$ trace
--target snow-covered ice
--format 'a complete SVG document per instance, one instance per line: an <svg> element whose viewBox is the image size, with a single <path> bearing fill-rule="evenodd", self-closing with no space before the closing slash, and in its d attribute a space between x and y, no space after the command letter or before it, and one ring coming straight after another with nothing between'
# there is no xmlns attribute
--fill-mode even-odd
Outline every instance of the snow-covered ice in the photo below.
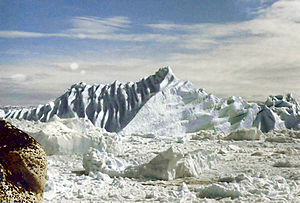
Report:
<svg viewBox="0 0 300 203"><path fill-rule="evenodd" d="M192 201L199 202L206 202L219 200L228 201L238 200L242 202L254 201L271 202L298 202L300 198L300 139L298 131L290 130L273 131L263 134L257 139L253 139L253 130L243 132L249 132L249 136L238 137L243 139L228 139L229 133L210 130L202 130L198 132L184 134L180 137L185 137L184 142L178 142L178 137L169 135L163 136L133 135L120 136L114 133L110 138L107 133L91 125L85 133L98 132L99 140L97 147L93 146L83 154L61 153L48 156L48 174L45 195L45 202L68 201L90 201L94 202L117 201L137 201L188 202ZM10 120L17 126L29 133L40 128L46 129L45 125L54 125L50 122L46 123L29 121ZM60 119L55 121L64 125L69 122L73 123L75 119ZM64 135L66 131L57 130L55 135L59 137ZM270 140L277 137L284 137L289 140ZM87 136L82 131L78 131L78 136Z"/></svg>

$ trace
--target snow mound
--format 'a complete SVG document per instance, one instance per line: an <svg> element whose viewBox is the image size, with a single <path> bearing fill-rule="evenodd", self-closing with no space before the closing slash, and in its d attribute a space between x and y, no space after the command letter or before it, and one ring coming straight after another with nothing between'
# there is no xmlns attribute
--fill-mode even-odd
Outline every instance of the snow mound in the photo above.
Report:
<svg viewBox="0 0 300 203"><path fill-rule="evenodd" d="M278 130L286 128L299 130L300 128L299 123L300 125L300 106L296 99L290 94L284 95L271 96L268 98L263 107L258 114L254 122L254 126L255 126L262 130L262 132L267 132L274 129Z"/></svg>
<svg viewBox="0 0 300 203"><path fill-rule="evenodd" d="M244 140L259 140L261 137L262 133L259 129L255 128L251 128L247 129L241 129L230 132L230 134L223 139L228 140L237 140L235 141Z"/></svg>
<svg viewBox="0 0 300 203"><path fill-rule="evenodd" d="M190 177L196 177L200 175L204 169L211 168L214 163L215 163L216 155L212 153L213 154L204 154L200 152L189 153L185 156L181 153L174 152L174 150L171 146L169 149L165 151L160 153L148 163L144 164L138 166L128 167L125 172L125 176L130 177L143 177L153 179L168 180L172 180L177 178Z"/></svg>

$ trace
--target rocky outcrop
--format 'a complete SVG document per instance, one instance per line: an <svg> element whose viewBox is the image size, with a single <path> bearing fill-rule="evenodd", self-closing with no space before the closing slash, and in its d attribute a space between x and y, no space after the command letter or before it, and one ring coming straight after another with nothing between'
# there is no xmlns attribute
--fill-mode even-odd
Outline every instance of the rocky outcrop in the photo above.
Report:
<svg viewBox="0 0 300 203"><path fill-rule="evenodd" d="M38 202L42 201L46 178L46 170L47 162L46 155L40 144L27 134L10 124L10 123L0 119L0 191L0 202L6 202L10 201L17 202Z"/></svg>

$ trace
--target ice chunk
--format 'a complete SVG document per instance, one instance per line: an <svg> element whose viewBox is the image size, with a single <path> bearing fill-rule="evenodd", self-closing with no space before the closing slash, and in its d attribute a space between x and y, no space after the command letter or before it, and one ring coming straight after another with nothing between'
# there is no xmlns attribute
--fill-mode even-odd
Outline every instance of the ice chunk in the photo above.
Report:
<svg viewBox="0 0 300 203"><path fill-rule="evenodd" d="M147 178L160 179L167 180L171 180L176 178L176 170L178 163L178 162L182 157L183 159L183 154L174 152L173 148L171 146L169 149L159 154L148 163L144 164L134 167L130 167L126 169L125 174L127 176L143 176Z"/></svg>
<svg viewBox="0 0 300 203"><path fill-rule="evenodd" d="M125 172L125 176L133 177L142 176L147 178L156 179L168 180L172 180L176 178L191 177L196 177L200 175L204 169L210 168L215 162L216 158L215 153L207 152L200 152L200 151L188 153L185 157L182 153L174 152L174 150L171 146L169 149L165 151L160 153L148 163L144 164L138 166L128 167Z"/></svg>
<svg viewBox="0 0 300 203"><path fill-rule="evenodd" d="M216 154L212 152L202 151L203 152L199 151L197 152L193 152L189 153L182 158L178 163L177 167L176 168L176 178L191 177L198 177L203 171L203 170L211 168L215 164L216 160Z"/></svg>
<svg viewBox="0 0 300 203"><path fill-rule="evenodd" d="M259 140L262 134L262 133L259 129L255 128L251 128L249 129L243 129L232 131L229 135L224 138L226 140Z"/></svg>
<svg viewBox="0 0 300 203"><path fill-rule="evenodd" d="M110 176L121 176L123 172L128 165L128 163L124 160L120 158L116 157L111 153L102 152L94 148L90 148L90 151L83 156L83 166L87 173L88 173L92 171L99 171L106 174Z"/></svg>

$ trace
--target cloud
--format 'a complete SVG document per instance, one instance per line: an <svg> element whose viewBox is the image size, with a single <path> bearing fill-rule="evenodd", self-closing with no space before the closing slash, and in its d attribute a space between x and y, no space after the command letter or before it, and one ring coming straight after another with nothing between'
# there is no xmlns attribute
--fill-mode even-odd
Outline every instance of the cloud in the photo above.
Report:
<svg viewBox="0 0 300 203"><path fill-rule="evenodd" d="M0 31L0 37L5 38L31 38L48 37L68 37L68 35L61 33L43 33L31 32L21 31L10 30L6 31Z"/></svg>
<svg viewBox="0 0 300 203"><path fill-rule="evenodd" d="M24 74L22 74L18 73L20 74L14 74L10 76L11 79L18 82L22 82L26 80L27 78L28 77Z"/></svg>
<svg viewBox="0 0 300 203"><path fill-rule="evenodd" d="M75 34L87 35L87 36L91 34L93 35L98 34L109 34L113 33L117 31L124 31L130 26L131 22L127 17L117 16L109 18L105 18L87 17L75 17L72 21L73 28L66 31L64 32L69 33L72 35Z"/></svg>
<svg viewBox="0 0 300 203"><path fill-rule="evenodd" d="M8 83L12 82L17 83L22 83L29 79L30 78L26 75L21 73L9 72L6 74L2 74L0 77L0 81L2 81Z"/></svg>
<svg viewBox="0 0 300 203"><path fill-rule="evenodd" d="M28 88L33 88L37 83L42 90L47 91L51 83L56 82L51 87L51 92L61 93L67 87L73 83L80 81L84 78L88 83L99 82L108 83L116 79L123 81L136 81L140 77L146 76L152 73L161 66L169 65L174 69L174 73L180 78L192 81L198 87L205 88L209 91L220 96L227 96L232 95L241 96L252 99L255 95L255 99L263 100L270 94L283 93L287 91L296 92L300 97L300 89L298 76L300 75L300 34L300 2L296 0L280 0L268 7L263 7L256 11L258 15L250 20L225 24L177 24L170 22L161 22L149 24L137 24L130 19L125 17L99 18L89 17L78 17L71 20L72 28L63 30L59 33L37 33L14 31L0 31L0 37L56 37L81 38L103 40L121 41L127 43L119 43L117 48L108 46L107 55L103 56L102 47L95 49L92 54L75 56L61 57L57 61L53 60L47 66L47 70L54 74L41 81L36 77L28 84ZM74 61L81 65L75 71L71 71L70 64ZM10 73L27 73L22 69L14 68ZM137 27L142 28L140 33L135 32ZM93 54L93 57L86 57ZM262 4L267 2L262 0Z"/></svg>
<svg viewBox="0 0 300 203"><path fill-rule="evenodd" d="M112 39L114 38L110 35L114 33L126 32L126 29L130 27L131 21L127 17L118 16L108 18L86 17L76 17L71 20L72 29L66 29L59 33L45 33L31 32L12 30L8 30L0 31L0 37L5 38L30 38L51 37L55 37L78 38L102 39Z"/></svg>
<svg viewBox="0 0 300 203"><path fill-rule="evenodd" d="M134 33L131 21L127 17L119 16L107 18L87 17L76 17L71 20L72 28L64 30L59 33L45 33L31 32L10 30L4 31L0 31L0 37L5 38L31 38L52 37L56 37L82 39L107 40L119 41L134 42L145 42L149 41L158 42L169 42L174 41L179 39L173 36L148 32L139 34Z"/></svg>

